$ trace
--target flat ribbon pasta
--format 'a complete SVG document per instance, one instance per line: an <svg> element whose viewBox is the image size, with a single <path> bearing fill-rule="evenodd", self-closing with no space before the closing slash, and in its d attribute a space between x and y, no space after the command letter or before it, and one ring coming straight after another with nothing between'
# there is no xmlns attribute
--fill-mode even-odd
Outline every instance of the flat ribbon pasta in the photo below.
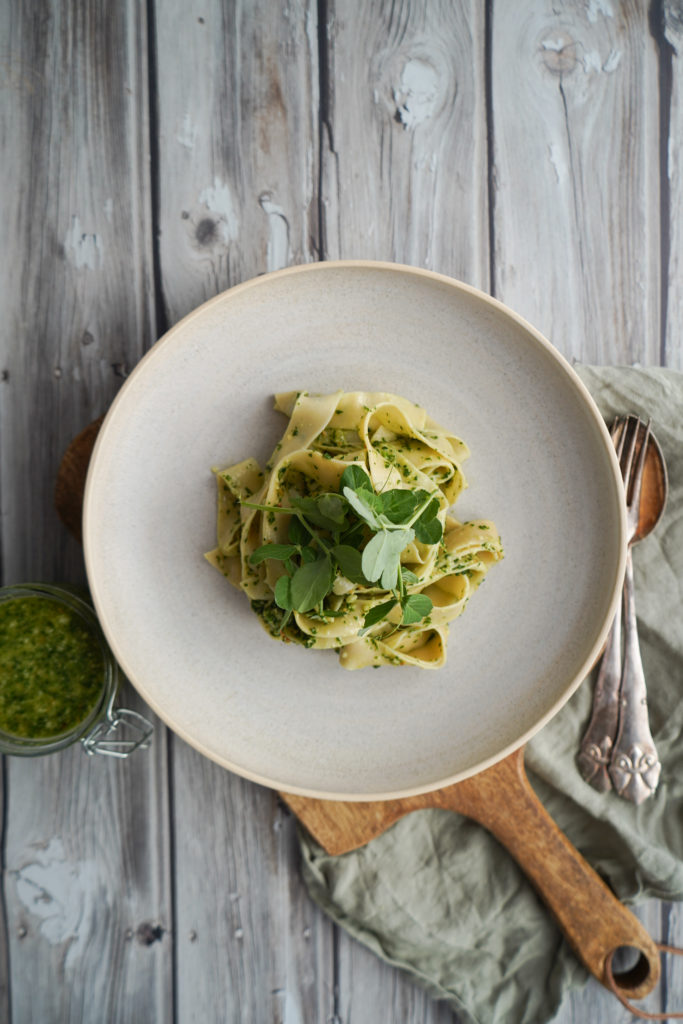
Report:
<svg viewBox="0 0 683 1024"><path fill-rule="evenodd" d="M337 650L342 667L352 670L368 666L411 665L434 670L445 665L449 623L459 616L492 565L503 557L502 543L494 524L486 519L461 523L448 512L467 483L460 465L470 454L464 441L433 421L421 407L397 395L380 392L338 392L326 396L293 391L275 395L275 408L289 418L287 428L263 470L252 457L225 469L214 469L217 487L217 546L205 556L234 586L244 591L265 629L274 637L310 648ZM425 543L414 536L400 552L400 563L409 581L402 596L424 594L432 609L418 621L404 621L401 603L397 603L378 621L364 629L367 614L390 601L394 592L382 588L378 582L353 582L338 571L326 596L307 611L286 610L275 598L279 580L290 572L286 557L262 558L253 555L265 544L289 546L293 501L339 492L342 473L354 463L366 472L377 495L392 489L420 491L437 500L442 534L437 543ZM368 541L359 535L359 549Z"/></svg>

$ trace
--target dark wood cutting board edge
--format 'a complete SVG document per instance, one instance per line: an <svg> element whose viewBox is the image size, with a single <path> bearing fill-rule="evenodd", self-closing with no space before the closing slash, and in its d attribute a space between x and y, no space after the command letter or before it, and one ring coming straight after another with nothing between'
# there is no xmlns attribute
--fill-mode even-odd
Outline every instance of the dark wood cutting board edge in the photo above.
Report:
<svg viewBox="0 0 683 1024"><path fill-rule="evenodd" d="M318 842L330 853L342 854L370 842L410 811L434 806L464 814L486 827L517 861L553 913L580 960L600 982L609 988L606 965L611 954L620 947L634 947L642 954L635 967L615 978L620 992L629 999L644 997L653 989L659 979L661 968L658 948L636 917L626 909L585 861L545 811L526 778L522 748L491 767L459 783L416 796L392 800L356 802L325 800L282 792L281 797ZM58 514L69 531L80 543L82 506L89 461L103 417L87 426L70 444L60 464L55 487L55 503Z"/></svg>

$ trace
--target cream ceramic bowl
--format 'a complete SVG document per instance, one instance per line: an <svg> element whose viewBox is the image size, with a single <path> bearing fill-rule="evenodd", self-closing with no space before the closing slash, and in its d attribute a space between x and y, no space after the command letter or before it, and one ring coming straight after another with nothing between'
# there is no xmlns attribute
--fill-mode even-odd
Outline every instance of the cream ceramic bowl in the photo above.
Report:
<svg viewBox="0 0 683 1024"><path fill-rule="evenodd" d="M447 277L399 265L356 261L302 266L256 278L221 294L186 317L158 342L129 377L107 415L91 461L84 504L84 545L91 592L107 639L125 672L154 711L189 744L223 766L260 783L299 794L348 799L392 797L431 790L475 773L518 747L554 715L576 689L599 652L616 606L624 569L625 529L621 480L612 445L597 408L572 368L538 332L499 302ZM388 390L414 400L465 440L473 453L464 468L470 485L455 507L458 519L493 518L507 552L451 629L446 667L438 671L391 667L347 673L334 654L280 644L265 634L245 599L202 558L215 543L214 479L211 470L253 455L265 463L286 421L271 409L274 391Z"/></svg>

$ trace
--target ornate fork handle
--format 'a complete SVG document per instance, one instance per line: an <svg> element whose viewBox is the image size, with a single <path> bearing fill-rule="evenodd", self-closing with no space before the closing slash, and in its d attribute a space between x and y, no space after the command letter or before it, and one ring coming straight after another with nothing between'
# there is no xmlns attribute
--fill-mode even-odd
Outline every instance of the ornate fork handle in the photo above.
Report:
<svg viewBox="0 0 683 1024"><path fill-rule="evenodd" d="M658 783L661 766L652 737L649 723L646 688L637 632L632 557L628 550L624 588L624 653L621 686L619 724L611 760L610 773L613 784L619 795L639 804L654 792Z"/></svg>
<svg viewBox="0 0 683 1024"><path fill-rule="evenodd" d="M599 792L606 792L613 787L609 771L613 748L617 733L619 713L619 692L621 680L621 608L616 614L606 642L594 691L592 715L580 745L577 761L582 777Z"/></svg>

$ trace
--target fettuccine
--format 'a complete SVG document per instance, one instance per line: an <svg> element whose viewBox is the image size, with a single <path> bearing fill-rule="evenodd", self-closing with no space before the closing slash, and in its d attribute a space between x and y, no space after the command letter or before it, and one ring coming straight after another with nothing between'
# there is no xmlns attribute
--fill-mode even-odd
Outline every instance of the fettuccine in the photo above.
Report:
<svg viewBox="0 0 683 1024"><path fill-rule="evenodd" d="M432 420L420 406L391 393L339 392L327 396L297 392L277 394L274 407L288 417L288 426L264 470L252 457L215 473L218 491L217 546L205 556L235 586L244 591L267 632L278 639L317 649L335 649L344 669L403 664L435 669L445 665L449 623L460 615L492 564L503 557L501 541L494 524L486 519L461 523L448 513L466 483L460 464L470 455L464 442Z"/></svg>

